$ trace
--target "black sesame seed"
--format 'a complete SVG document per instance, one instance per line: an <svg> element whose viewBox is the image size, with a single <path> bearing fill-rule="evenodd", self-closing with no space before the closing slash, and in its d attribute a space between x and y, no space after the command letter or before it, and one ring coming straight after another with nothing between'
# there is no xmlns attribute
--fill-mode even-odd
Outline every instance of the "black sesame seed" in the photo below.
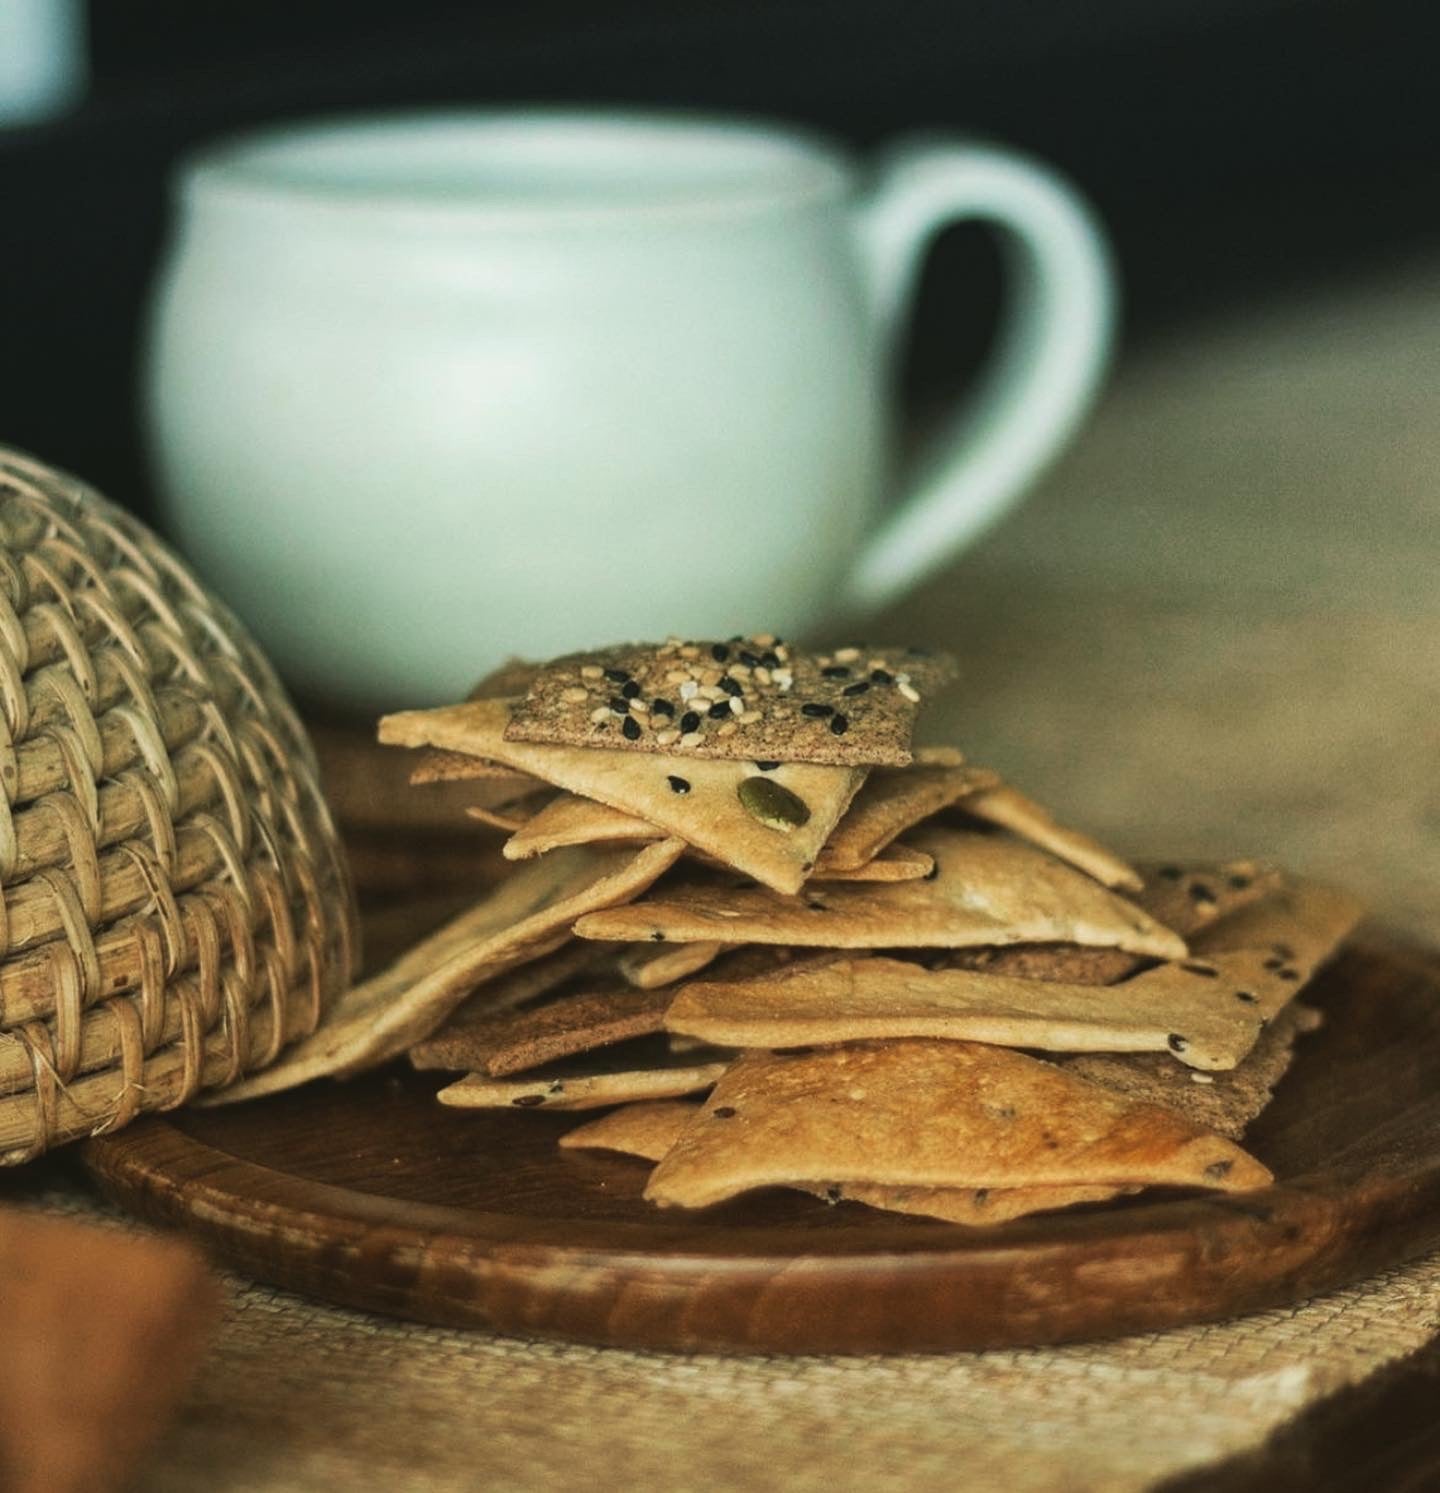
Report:
<svg viewBox="0 0 1440 1493"><path fill-rule="evenodd" d="M1300 976L1298 971L1292 968L1287 967L1277 970L1277 977L1288 982L1295 982L1299 980Z"/></svg>
<svg viewBox="0 0 1440 1493"><path fill-rule="evenodd" d="M1172 865L1168 865L1160 868L1158 873L1160 877L1169 880L1179 880L1184 873L1180 867Z"/></svg>
<svg viewBox="0 0 1440 1493"><path fill-rule="evenodd" d="M822 677L833 679L844 679L850 677L850 671L848 667L841 665L826 666L821 671Z"/></svg>
<svg viewBox="0 0 1440 1493"><path fill-rule="evenodd" d="M773 642L773 646L777 648L785 644L785 639L779 636L775 636Z"/></svg>
<svg viewBox="0 0 1440 1493"><path fill-rule="evenodd" d="M974 1203L978 1206L984 1206L988 1201L990 1193L990 1189L986 1188L980 1188L975 1190L973 1197Z"/></svg>
<svg viewBox="0 0 1440 1493"><path fill-rule="evenodd" d="M667 782L674 793L681 795L687 794L691 787L689 781L677 775L667 775Z"/></svg>
<svg viewBox="0 0 1440 1493"><path fill-rule="evenodd" d="M886 670L877 668L871 672L869 678L871 683L883 685L893 683L893 676Z"/></svg>
<svg viewBox="0 0 1440 1493"><path fill-rule="evenodd" d="M759 772L770 772L776 770L781 764L776 761L758 761L753 763Z"/></svg>
<svg viewBox="0 0 1440 1493"><path fill-rule="evenodd" d="M1193 902L1203 905L1215 905L1218 900L1214 891L1204 883L1194 882L1188 889L1188 894Z"/></svg>
<svg viewBox="0 0 1440 1493"><path fill-rule="evenodd" d="M807 702L801 706L801 714L808 717L817 718L826 718L834 714L834 706L825 703L815 702Z"/></svg>
<svg viewBox="0 0 1440 1493"><path fill-rule="evenodd" d="M727 646L723 644L717 643L712 646L710 651L713 659L717 662L722 663L728 661L729 655L729 650Z"/></svg>
<svg viewBox="0 0 1440 1493"><path fill-rule="evenodd" d="M1218 972L1214 967L1196 962L1184 962L1180 967L1184 970L1193 974L1208 977L1218 977Z"/></svg>
<svg viewBox="0 0 1440 1493"><path fill-rule="evenodd" d="M848 729L848 719L843 713L836 713L830 721L830 731L837 736L844 734Z"/></svg>
<svg viewBox="0 0 1440 1493"><path fill-rule="evenodd" d="M772 650L765 651L761 656L760 661L762 666L772 669L780 667L780 660L777 654Z"/></svg>
<svg viewBox="0 0 1440 1493"><path fill-rule="evenodd" d="M629 700L621 696L613 696L609 701L609 708L617 714L622 715L628 715L629 711Z"/></svg>
<svg viewBox="0 0 1440 1493"><path fill-rule="evenodd" d="M1252 1004L1258 1003L1255 995L1250 991L1235 991L1236 999L1243 1003Z"/></svg>
<svg viewBox="0 0 1440 1493"><path fill-rule="evenodd" d="M682 734L688 734L698 730L701 723L700 716L694 710L686 712L679 721L679 728Z"/></svg>
<svg viewBox="0 0 1440 1493"><path fill-rule="evenodd" d="M621 695L628 700L638 697L640 693L640 685L632 679L624 684L621 690Z"/></svg>
<svg viewBox="0 0 1440 1493"><path fill-rule="evenodd" d="M712 1117L724 1119L734 1117L737 1112L735 1108L731 1106L721 1106L712 1111Z"/></svg>
<svg viewBox="0 0 1440 1493"><path fill-rule="evenodd" d="M627 715L622 726L622 734L629 740L638 740L641 735L641 729L637 720L632 716Z"/></svg>
<svg viewBox="0 0 1440 1493"><path fill-rule="evenodd" d="M622 684L628 681L631 677L628 671L615 667L608 667L603 671L606 678L614 683Z"/></svg>
<svg viewBox="0 0 1440 1493"><path fill-rule="evenodd" d="M660 930L653 930L650 936L650 941L657 942L664 942L664 933Z"/></svg>
<svg viewBox="0 0 1440 1493"><path fill-rule="evenodd" d="M733 697L743 695L742 687L737 680L729 677L721 678L719 687L728 695Z"/></svg>
<svg viewBox="0 0 1440 1493"><path fill-rule="evenodd" d="M1263 961L1263 968L1272 972L1277 971L1283 968L1285 961L1277 956L1272 956Z"/></svg>
<svg viewBox="0 0 1440 1493"><path fill-rule="evenodd" d="M712 719L729 717L732 712L727 699L713 702L709 707L708 714Z"/></svg>
<svg viewBox="0 0 1440 1493"><path fill-rule="evenodd" d="M842 692L843 697L854 697L862 694L868 691L871 687L869 681L860 681L846 686Z"/></svg>
<svg viewBox="0 0 1440 1493"><path fill-rule="evenodd" d="M1205 1175L1212 1180L1218 1180L1228 1174L1233 1166L1233 1161L1229 1159L1222 1159L1208 1165L1205 1169Z"/></svg>
<svg viewBox="0 0 1440 1493"><path fill-rule="evenodd" d="M513 1106L522 1107L532 1107L543 1105L545 1101L544 1096L539 1094L519 1095L511 1101Z"/></svg>
<svg viewBox="0 0 1440 1493"><path fill-rule="evenodd" d="M731 643L738 643L744 641L744 634L737 634L732 636L727 640Z"/></svg>
<svg viewBox="0 0 1440 1493"><path fill-rule="evenodd" d="M824 1196L828 1204L837 1204L843 1200L843 1193L841 1188L837 1185L831 1185L826 1188Z"/></svg>
<svg viewBox="0 0 1440 1493"><path fill-rule="evenodd" d="M751 651L747 650L740 650L738 657L741 664L753 668L760 665L760 656Z"/></svg>
<svg viewBox="0 0 1440 1493"><path fill-rule="evenodd" d="M1182 1035L1175 1033L1170 1033L1167 1038L1167 1043L1171 1050L1177 1053L1183 1053L1189 1045L1187 1041Z"/></svg>
<svg viewBox="0 0 1440 1493"><path fill-rule="evenodd" d="M1244 890L1250 887L1252 883L1252 878L1242 874L1233 874L1228 879L1228 883L1231 888L1237 890Z"/></svg>
<svg viewBox="0 0 1440 1493"><path fill-rule="evenodd" d="M651 702L651 710L653 714L669 718L673 717L675 713L675 706L670 702L661 698L657 698Z"/></svg>

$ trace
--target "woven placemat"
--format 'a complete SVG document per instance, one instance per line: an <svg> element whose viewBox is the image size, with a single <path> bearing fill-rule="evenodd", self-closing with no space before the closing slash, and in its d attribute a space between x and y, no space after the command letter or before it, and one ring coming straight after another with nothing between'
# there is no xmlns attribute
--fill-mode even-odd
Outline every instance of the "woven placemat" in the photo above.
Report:
<svg viewBox="0 0 1440 1493"><path fill-rule="evenodd" d="M1003 1488L1009 1493L1146 1489L1158 1480L1250 1449L1309 1404L1417 1349L1440 1329L1440 1254L1293 1308L1222 1323L1055 1349L896 1357L731 1358L636 1353L427 1328L319 1305L231 1277L223 1326L180 1416L154 1452L138 1485L155 1493L333 1493L334 1488L441 1493L485 1487L517 1490L666 1488L756 1490ZM31 1205L135 1228L66 1177L30 1198Z"/></svg>

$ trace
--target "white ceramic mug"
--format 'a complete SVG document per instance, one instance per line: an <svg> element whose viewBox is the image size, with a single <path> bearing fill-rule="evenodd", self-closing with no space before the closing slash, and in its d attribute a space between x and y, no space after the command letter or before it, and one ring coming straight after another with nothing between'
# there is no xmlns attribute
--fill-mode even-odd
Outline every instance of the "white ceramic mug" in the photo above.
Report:
<svg viewBox="0 0 1440 1493"><path fill-rule="evenodd" d="M998 148L961 142L904 142L866 170L826 143L782 128L649 115L516 112L383 118L289 129L214 148L183 169L179 228L155 301L149 364L150 427L170 529L199 568L262 637L289 678L310 696L362 707L456 697L485 667L511 652L544 655L600 640L771 629L789 632L890 601L1003 512L1073 432L1104 372L1113 321L1112 277L1102 233L1075 192L1041 166ZM1010 306L988 377L899 499L893 496L891 350L923 251L940 227L965 218L995 224L1008 252Z"/></svg>

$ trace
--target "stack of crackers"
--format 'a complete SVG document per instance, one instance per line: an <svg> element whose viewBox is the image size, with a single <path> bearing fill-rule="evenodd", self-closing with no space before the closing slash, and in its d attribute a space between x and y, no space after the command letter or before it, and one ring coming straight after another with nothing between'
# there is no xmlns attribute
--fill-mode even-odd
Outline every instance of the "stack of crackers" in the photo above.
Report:
<svg viewBox="0 0 1440 1493"><path fill-rule="evenodd" d="M644 1194L659 1206L706 1207L769 1186L974 1225L1162 1186L1246 1191L1271 1181L1267 1168L1237 1144L1318 1016L1294 998L1358 919L1353 899L1249 861L1133 867L952 747L915 747L916 713L954 671L949 659L915 650L856 646L809 654L766 636L615 647L500 671L462 704L383 718L381 741L422 751L412 782L472 781L478 823L503 832L512 872L475 906L348 995L317 1033L232 1096L272 1092L321 1075L348 1076L406 1053L416 1067L464 1074L437 1094L446 1106L606 1112L570 1128L559 1145L626 1152L654 1164Z"/></svg>

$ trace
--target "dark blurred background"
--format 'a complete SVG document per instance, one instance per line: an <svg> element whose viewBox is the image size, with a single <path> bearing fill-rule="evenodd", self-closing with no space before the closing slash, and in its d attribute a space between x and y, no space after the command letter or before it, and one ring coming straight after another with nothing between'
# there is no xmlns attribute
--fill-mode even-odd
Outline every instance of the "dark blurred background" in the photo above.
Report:
<svg viewBox="0 0 1440 1493"><path fill-rule="evenodd" d="M72 468L144 513L149 510L132 393L139 313L166 227L165 179L176 157L198 141L268 121L329 112L461 103L580 101L745 111L808 122L862 146L902 131L933 128L991 136L1043 155L1077 180L1098 205L1117 242L1126 291L1127 336L1134 340L1225 306L1331 278L1440 229L1440 112L1435 103L1436 10L1389 0L1004 0L798 3L794 0L625 0L477 5L446 0L127 0L89 7L90 84L78 109L45 124L0 130L0 337L0 431L6 439ZM906 370L913 398L948 389L980 358L993 316L998 273L983 231L960 228L939 245L923 294Z"/></svg>

